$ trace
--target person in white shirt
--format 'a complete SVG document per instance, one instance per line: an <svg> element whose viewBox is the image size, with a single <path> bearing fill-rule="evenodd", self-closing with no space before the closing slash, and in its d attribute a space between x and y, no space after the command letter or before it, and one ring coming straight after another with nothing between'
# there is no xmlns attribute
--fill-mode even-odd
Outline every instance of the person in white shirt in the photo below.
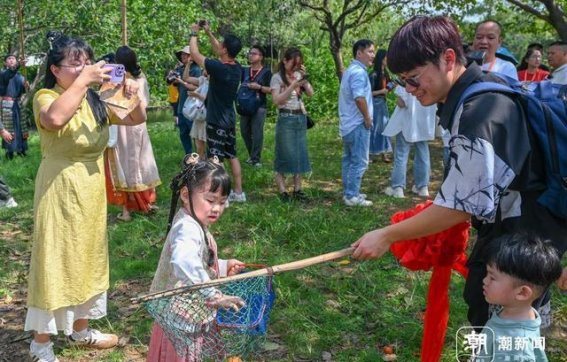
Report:
<svg viewBox="0 0 567 362"><path fill-rule="evenodd" d="M413 170L414 177L412 192L422 197L429 197L428 187L430 176L430 158L428 142L434 139L437 105L422 106L416 97L407 92L403 87L396 87L397 106L390 120L386 126L383 135L396 138L396 143L394 149L394 165L389 186L384 190L385 194L398 198L403 198L406 185L406 172L411 145L415 147Z"/></svg>
<svg viewBox="0 0 567 362"><path fill-rule="evenodd" d="M497 57L496 52L502 43L502 28L498 22L491 20L487 20L477 24L475 32L475 37L473 41L473 49L477 51L481 51L485 52L484 59L482 66L482 70L489 72L497 72L508 76L514 79L518 79L517 75L517 71L514 65L510 62Z"/></svg>
<svg viewBox="0 0 567 362"><path fill-rule="evenodd" d="M565 85L567 82L567 42L558 41L551 44L548 49L548 61L550 66L554 69L550 77L552 83Z"/></svg>

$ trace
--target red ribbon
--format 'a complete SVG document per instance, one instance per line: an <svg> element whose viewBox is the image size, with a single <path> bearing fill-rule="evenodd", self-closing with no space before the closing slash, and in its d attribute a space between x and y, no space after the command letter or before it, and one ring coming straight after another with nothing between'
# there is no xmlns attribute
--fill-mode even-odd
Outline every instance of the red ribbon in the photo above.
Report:
<svg viewBox="0 0 567 362"><path fill-rule="evenodd" d="M411 240L404 240L396 242L389 248L403 266L411 270L433 270L429 286L424 324L424 328L421 352L421 362L439 362L442 353L449 314L449 302L448 291L452 270L457 271L466 278L468 273L466 265L466 250L470 226L469 222L463 222L439 233ZM390 220L394 224L412 217L430 206L433 202L427 201L412 209L395 213Z"/></svg>

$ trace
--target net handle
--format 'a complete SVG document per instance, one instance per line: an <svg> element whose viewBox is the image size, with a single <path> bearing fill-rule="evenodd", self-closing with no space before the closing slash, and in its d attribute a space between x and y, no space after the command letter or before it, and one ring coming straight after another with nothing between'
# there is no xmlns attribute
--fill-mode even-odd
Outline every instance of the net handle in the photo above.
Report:
<svg viewBox="0 0 567 362"><path fill-rule="evenodd" d="M309 258L264 268L249 272L223 278L210 280L206 282L189 286L186 286L159 292L146 294L130 299L133 304L144 302L155 299L172 296L196 290L254 277L273 275L278 273L302 269L314 265L351 255L354 251L353 247L343 249Z"/></svg>

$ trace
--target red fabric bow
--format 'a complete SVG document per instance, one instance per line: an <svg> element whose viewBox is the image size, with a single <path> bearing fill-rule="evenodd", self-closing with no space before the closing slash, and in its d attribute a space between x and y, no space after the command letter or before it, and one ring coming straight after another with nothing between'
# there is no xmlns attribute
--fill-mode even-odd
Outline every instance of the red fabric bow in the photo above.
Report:
<svg viewBox="0 0 567 362"><path fill-rule="evenodd" d="M421 362L439 362L443 348L449 313L449 306L448 289L452 270L454 269L466 278L468 273L466 265L467 258L465 252L469 234L470 223L464 222L439 233L411 240L398 241L389 248L403 266L411 270L428 270L433 269L428 292L421 352ZM412 217L430 206L433 202L427 201L412 209L395 213L390 220L394 224Z"/></svg>

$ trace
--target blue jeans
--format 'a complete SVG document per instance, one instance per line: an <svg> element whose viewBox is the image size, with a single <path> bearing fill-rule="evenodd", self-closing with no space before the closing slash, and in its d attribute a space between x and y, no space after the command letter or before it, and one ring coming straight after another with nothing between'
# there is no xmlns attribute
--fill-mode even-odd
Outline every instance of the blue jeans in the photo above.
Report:
<svg viewBox="0 0 567 362"><path fill-rule="evenodd" d="M391 152L392 150L389 137L381 135L389 119L387 106L385 98L379 96L373 98L373 124L371 132L369 151L370 155L377 155L384 153Z"/></svg>
<svg viewBox="0 0 567 362"><path fill-rule="evenodd" d="M364 124L360 124L351 132L342 138L343 142L342 171L342 176L344 195L348 199L359 196L362 177L367 169L369 156L370 130L365 128Z"/></svg>
<svg viewBox="0 0 567 362"><path fill-rule="evenodd" d="M413 169L414 179L414 185L419 188L429 185L430 171L430 158L428 142L424 141L412 143L408 143L400 132L396 137L396 143L394 149L394 165L391 178L391 188L399 187L406 188L406 172L410 149L410 145L415 145L415 152Z"/></svg>

